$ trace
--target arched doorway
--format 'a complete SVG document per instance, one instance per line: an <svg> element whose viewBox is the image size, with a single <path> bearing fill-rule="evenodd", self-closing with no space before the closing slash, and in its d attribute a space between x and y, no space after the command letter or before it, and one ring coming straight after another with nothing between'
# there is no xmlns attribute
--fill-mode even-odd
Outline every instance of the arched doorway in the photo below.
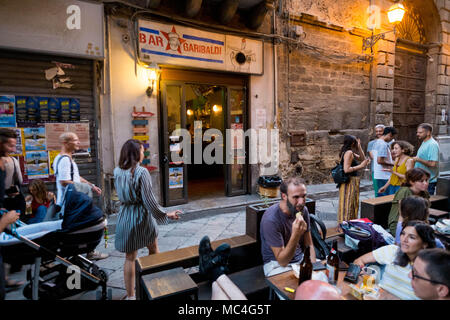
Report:
<svg viewBox="0 0 450 320"><path fill-rule="evenodd" d="M418 13L418 10L410 6L401 24L397 25L397 38L395 54L394 92L393 111L393 125L399 132L397 140L405 140L413 144L417 150L419 142L416 137L416 129L418 124L424 122L425 115L427 68L428 57L427 56L426 36L421 17Z"/></svg>

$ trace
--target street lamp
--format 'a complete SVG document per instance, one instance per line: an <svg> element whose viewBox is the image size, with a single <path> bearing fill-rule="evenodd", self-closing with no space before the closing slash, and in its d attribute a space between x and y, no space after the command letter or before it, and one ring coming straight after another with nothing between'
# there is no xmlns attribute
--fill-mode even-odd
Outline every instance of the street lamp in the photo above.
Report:
<svg viewBox="0 0 450 320"><path fill-rule="evenodd" d="M395 34L396 29L395 28L397 24L401 22L406 11L404 7L401 3L396 3L390 7L388 11L388 19L390 23L394 25L394 26L393 30L392 30L382 33L375 35L373 35L373 30L372 32L372 36L363 39L363 50L369 49L370 48L371 50L378 40L383 39L385 38L385 34L392 32Z"/></svg>

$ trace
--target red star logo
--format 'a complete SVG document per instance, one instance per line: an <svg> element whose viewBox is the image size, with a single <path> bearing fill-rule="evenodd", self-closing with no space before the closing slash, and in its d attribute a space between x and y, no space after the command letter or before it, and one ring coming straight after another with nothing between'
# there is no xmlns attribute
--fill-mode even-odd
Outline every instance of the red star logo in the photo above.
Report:
<svg viewBox="0 0 450 320"><path fill-rule="evenodd" d="M161 32L166 38L168 42L167 47L166 45L166 50L177 50L181 55L181 45L187 41L181 38L180 38L176 31L175 27L173 25L171 32L169 33L162 31ZM174 47L176 46L177 48L175 49Z"/></svg>

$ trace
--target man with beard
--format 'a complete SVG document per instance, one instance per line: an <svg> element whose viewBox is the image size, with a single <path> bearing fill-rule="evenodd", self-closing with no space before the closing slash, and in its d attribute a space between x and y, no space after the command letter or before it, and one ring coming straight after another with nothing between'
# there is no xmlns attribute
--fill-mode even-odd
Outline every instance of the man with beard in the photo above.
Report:
<svg viewBox="0 0 450 320"><path fill-rule="evenodd" d="M298 177L290 177L282 182L280 186L281 201L273 205L267 209L262 218L260 228L262 254L264 265L264 272L266 277L291 270L291 264L300 263L303 258L305 248L309 246L311 261L314 263L316 259L315 251L310 231L310 219L308 210L305 205L306 201L306 185L304 180Z"/></svg>
<svg viewBox="0 0 450 320"><path fill-rule="evenodd" d="M430 177L428 189L429 194L432 195L434 194L437 182L437 178L439 175L439 144L432 136L433 127L427 123L423 123L418 126L417 131L417 137L422 143L420 147L417 152L417 156L412 159L415 161L415 168L422 168L430 173Z"/></svg>

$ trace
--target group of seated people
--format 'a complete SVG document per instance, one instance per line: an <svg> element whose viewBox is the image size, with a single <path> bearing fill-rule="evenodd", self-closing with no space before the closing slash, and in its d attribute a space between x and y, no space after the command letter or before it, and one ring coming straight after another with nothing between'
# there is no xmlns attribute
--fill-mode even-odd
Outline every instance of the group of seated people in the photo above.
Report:
<svg viewBox="0 0 450 320"><path fill-rule="evenodd" d="M428 222L428 214L429 202L416 193L417 184L421 184L420 190L427 187L428 173L421 169L412 169L407 179L411 184L403 188L412 189L412 194L398 201L390 214L396 214L395 228L390 228L396 243L378 248L359 257L352 262L361 267L371 264L378 264L383 269L379 287L404 300L434 299L450 300L450 253L435 236L435 232ZM292 177L283 181L280 187L281 201L268 208L262 217L260 229L261 241L261 250L264 266L264 273L266 277L292 270L292 265L301 263L304 253L301 248L309 248L312 263L317 262L310 230L310 218L306 203L306 185L304 179ZM213 251L210 246L209 240L206 236L200 243L199 249L200 263L200 273L208 275L213 282L213 292L212 299L241 299L245 297L226 275L227 258L230 252L229 247L225 244ZM309 280L302 283L295 292L295 299L310 300L319 300L342 299L338 290L331 284L317 280Z"/></svg>

